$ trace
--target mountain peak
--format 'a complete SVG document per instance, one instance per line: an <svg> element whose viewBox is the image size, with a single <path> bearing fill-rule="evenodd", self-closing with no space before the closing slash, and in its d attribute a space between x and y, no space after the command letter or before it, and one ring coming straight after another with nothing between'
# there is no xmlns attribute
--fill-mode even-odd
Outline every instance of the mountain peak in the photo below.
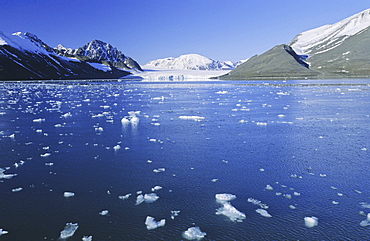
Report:
<svg viewBox="0 0 370 241"><path fill-rule="evenodd" d="M294 50L298 54L305 54L312 55L321 53L326 50L330 48L334 48L340 45L343 41L349 37L354 35L362 31L370 26L370 9L367 9L359 13L353 15L345 19L333 24L321 26L321 27L306 31L297 35L289 44Z"/></svg>
<svg viewBox="0 0 370 241"><path fill-rule="evenodd" d="M163 68L169 69L200 70L225 70L230 69L230 70L234 68L234 66L223 62L216 61L198 54L185 54L180 56L176 58L170 57L167 58L154 60L147 63L146 65Z"/></svg>

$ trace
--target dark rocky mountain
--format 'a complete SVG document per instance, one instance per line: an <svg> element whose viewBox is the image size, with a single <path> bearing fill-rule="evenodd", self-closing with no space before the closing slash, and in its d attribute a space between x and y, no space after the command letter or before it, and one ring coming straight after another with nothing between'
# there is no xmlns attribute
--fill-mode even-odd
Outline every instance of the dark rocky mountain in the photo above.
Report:
<svg viewBox="0 0 370 241"><path fill-rule="evenodd" d="M88 49L82 54L80 50L80 55L70 54L66 54L52 48L42 41L36 35L29 33L17 33L10 35L0 32L0 80L32 80L67 79L102 79L120 78L129 75L130 72L124 70L137 71L141 70L140 66L133 60L129 57L123 58L124 55L114 48L116 53L120 53L124 66L118 67L122 64L117 57L118 62L115 62L115 59L105 59L108 55L104 55L102 49L94 51L93 48ZM88 55L89 51L96 54ZM100 51L100 57L97 57Z"/></svg>
<svg viewBox="0 0 370 241"><path fill-rule="evenodd" d="M370 78L370 8L364 11L331 25L327 25L298 34L290 43L276 46L261 55L254 56L226 75L219 77L222 79L300 79L305 78L309 79L328 78Z"/></svg>

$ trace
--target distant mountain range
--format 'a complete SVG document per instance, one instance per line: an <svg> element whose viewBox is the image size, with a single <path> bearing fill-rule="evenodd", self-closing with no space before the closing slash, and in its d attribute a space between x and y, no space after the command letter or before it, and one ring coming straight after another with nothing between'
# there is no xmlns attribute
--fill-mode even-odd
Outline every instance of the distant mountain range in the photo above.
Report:
<svg viewBox="0 0 370 241"><path fill-rule="evenodd" d="M235 69L236 63L229 61L222 62L205 57L198 54L185 54L187 55L182 55L176 58L170 57L167 58L154 60L147 63L146 66L151 67L155 67L167 69L190 70L230 70Z"/></svg>
<svg viewBox="0 0 370 241"><path fill-rule="evenodd" d="M35 35L30 33L17 33L10 35L0 32L0 80L28 80L32 79L36 80L55 79L89 79L120 78L129 74L133 71L142 71L140 65L131 58L126 56L111 45L99 40L94 40L83 46L77 49L69 49L59 45L55 48L50 47Z"/></svg>
<svg viewBox="0 0 370 241"><path fill-rule="evenodd" d="M350 17L331 25L327 25L298 34L290 43L278 45L269 50L263 54L254 56L227 74L219 78L222 79L287 79L306 78L310 79L327 78L369 78L370 74L370 8Z"/></svg>

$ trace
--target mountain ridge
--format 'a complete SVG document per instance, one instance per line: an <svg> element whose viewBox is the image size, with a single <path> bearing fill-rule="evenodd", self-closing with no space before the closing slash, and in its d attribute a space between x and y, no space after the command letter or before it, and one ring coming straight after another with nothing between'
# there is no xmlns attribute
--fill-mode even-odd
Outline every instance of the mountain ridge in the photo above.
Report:
<svg viewBox="0 0 370 241"><path fill-rule="evenodd" d="M369 45L370 41L370 8L353 15L336 23L322 26L317 28L306 31L297 35L287 44L278 45L260 55L256 55L227 74L217 78L226 80L237 79L299 79L303 78L308 79L331 78L370 78L370 49Z"/></svg>

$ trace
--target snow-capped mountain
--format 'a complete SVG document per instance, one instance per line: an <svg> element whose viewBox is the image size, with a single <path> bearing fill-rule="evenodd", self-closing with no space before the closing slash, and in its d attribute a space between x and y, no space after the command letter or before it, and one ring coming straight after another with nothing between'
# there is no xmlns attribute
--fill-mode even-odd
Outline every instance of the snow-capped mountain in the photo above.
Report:
<svg viewBox="0 0 370 241"><path fill-rule="evenodd" d="M312 55L322 53L328 51L337 47L343 43L347 39L352 36L357 34L364 30L370 26L370 8L345 19L334 24L329 25L325 25L321 27L317 28L298 34L289 44L294 50L297 54L302 55Z"/></svg>
<svg viewBox="0 0 370 241"><path fill-rule="evenodd" d="M220 77L223 79L267 79L308 78L312 79L323 78L370 78L370 68L368 63L370 62L370 9L368 9L333 24L327 25L307 31L299 34L288 44L277 45L263 54L254 56L246 62L242 64L226 75Z"/></svg>
<svg viewBox="0 0 370 241"><path fill-rule="evenodd" d="M116 48L109 44L100 40L93 40L78 49L67 48L62 45L58 45L55 50L59 55L73 57L86 57L91 60L108 63L116 68L120 68L126 70L142 71L140 65L130 57L126 56L120 51Z"/></svg>
<svg viewBox="0 0 370 241"><path fill-rule="evenodd" d="M56 51L41 40L36 35L29 33L25 33L5 34L0 31L0 80L39 79L85 79L108 78L119 78L128 75L129 72L118 69L108 63L105 63L89 59L85 59L71 58L58 55Z"/></svg>
<svg viewBox="0 0 370 241"><path fill-rule="evenodd" d="M193 70L231 70L236 66L231 61L221 62L207 58L198 54L185 54L187 55L182 55L176 58L171 57L167 58L154 60L147 63L146 66L149 66L168 69Z"/></svg>

